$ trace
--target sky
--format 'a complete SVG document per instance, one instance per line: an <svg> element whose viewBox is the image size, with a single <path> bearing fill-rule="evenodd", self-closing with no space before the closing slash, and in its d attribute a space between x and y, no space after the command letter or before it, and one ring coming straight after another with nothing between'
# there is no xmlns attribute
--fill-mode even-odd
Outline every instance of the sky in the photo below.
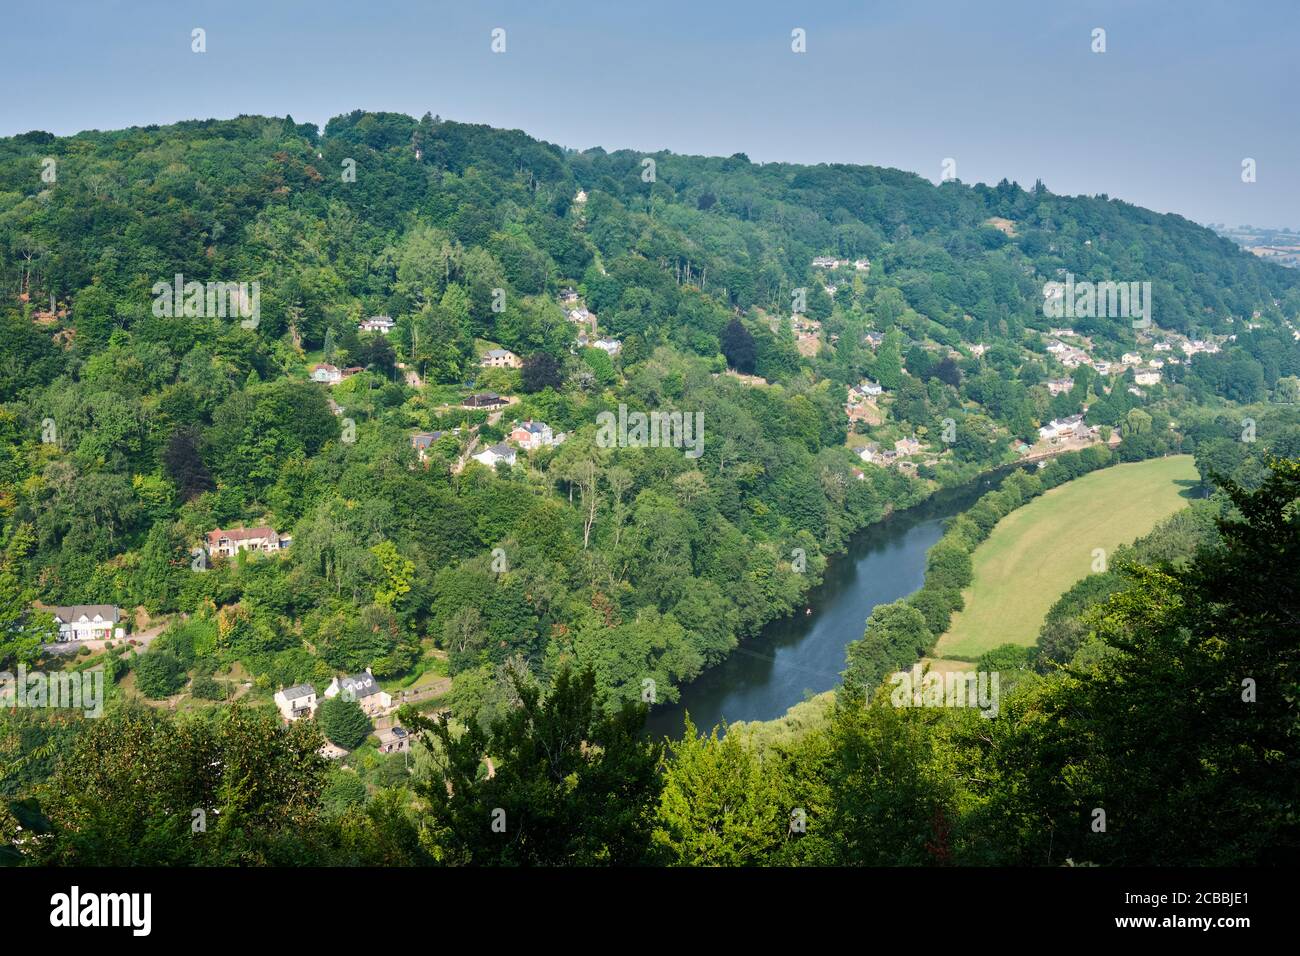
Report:
<svg viewBox="0 0 1300 956"><path fill-rule="evenodd" d="M1296 103L1300 17L1298 0L1129 0L1121 2L1042 0L937 0L778 2L771 0L310 0L42 0L5 5L0 43L0 136L41 129L60 134L244 114L284 115L319 124L354 109L385 110L514 128L562 146L722 155L743 152L756 162L857 163L903 168L938 181L949 159L962 182L1041 181L1057 194L1103 194L1204 223L1300 228L1300 111ZM205 31L206 52L193 52L193 30ZM1255 182L1243 182L1242 163L1254 159ZM806 52L792 51L795 29L804 30ZM495 29L504 30L504 53L492 50ZM1105 52L1094 52L1097 29L1104 30Z"/></svg>

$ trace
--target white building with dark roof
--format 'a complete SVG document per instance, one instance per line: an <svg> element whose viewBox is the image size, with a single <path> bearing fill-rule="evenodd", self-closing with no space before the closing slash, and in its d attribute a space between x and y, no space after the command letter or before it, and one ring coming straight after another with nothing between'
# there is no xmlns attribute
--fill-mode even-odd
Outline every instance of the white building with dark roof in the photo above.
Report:
<svg viewBox="0 0 1300 956"><path fill-rule="evenodd" d="M340 695L346 700L354 700L360 704L363 711L372 717L381 714L389 709L392 703L392 697L381 688L368 668L364 673L334 678L324 693L324 698L331 699Z"/></svg>
<svg viewBox="0 0 1300 956"><path fill-rule="evenodd" d="M52 607L47 609L54 617L59 629L58 642L100 639L123 638L125 629L117 626L121 619L121 612L118 607L110 605L74 605Z"/></svg>
<svg viewBox="0 0 1300 956"><path fill-rule="evenodd" d="M312 717L317 707L317 694L314 685L307 683L281 689L274 696L274 700L284 720L291 722L306 717Z"/></svg>
<svg viewBox="0 0 1300 956"><path fill-rule="evenodd" d="M359 327L360 331L367 332L378 332L381 334L386 335L394 328L396 324L392 318L386 315L370 316L361 322Z"/></svg>
<svg viewBox="0 0 1300 956"><path fill-rule="evenodd" d="M514 448L504 443L499 443L471 456L477 461L493 469L501 460L513 466L517 459L517 454Z"/></svg>

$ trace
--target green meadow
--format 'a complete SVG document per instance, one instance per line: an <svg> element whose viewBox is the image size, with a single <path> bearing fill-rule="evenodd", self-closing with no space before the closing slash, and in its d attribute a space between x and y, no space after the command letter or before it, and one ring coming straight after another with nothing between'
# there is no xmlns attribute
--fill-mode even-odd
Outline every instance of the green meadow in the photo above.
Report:
<svg viewBox="0 0 1300 956"><path fill-rule="evenodd" d="M965 609L954 615L950 629L940 638L933 655L937 658L974 661L986 651L1006 643L1032 645L1050 606L1077 581L1092 572L1097 549L1103 549L1107 562L1117 546L1130 543L1150 531L1159 521L1188 504L1188 496L1198 479L1191 455L1182 455L1114 466L1084 476L1052 490L1004 518L973 554L973 583L964 591Z"/></svg>

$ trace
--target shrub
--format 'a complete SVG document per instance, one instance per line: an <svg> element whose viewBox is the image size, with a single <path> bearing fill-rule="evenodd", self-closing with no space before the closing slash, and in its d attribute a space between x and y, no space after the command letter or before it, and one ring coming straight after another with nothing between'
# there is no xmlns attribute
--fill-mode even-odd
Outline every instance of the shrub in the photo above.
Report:
<svg viewBox="0 0 1300 956"><path fill-rule="evenodd" d="M369 719L358 702L345 700L341 696L327 699L319 706L318 717L324 734L330 741L347 750L351 750L363 743L371 731L372 727Z"/></svg>
<svg viewBox="0 0 1300 956"><path fill-rule="evenodd" d="M211 675L199 674L192 679L190 690L192 696L198 699L214 701L226 699L227 694L227 687L225 683L216 681Z"/></svg>
<svg viewBox="0 0 1300 956"><path fill-rule="evenodd" d="M144 696L153 699L162 699L175 693L185 684L185 672L181 661L172 653L165 651L154 651L140 656L135 660L134 669L136 676L137 687Z"/></svg>

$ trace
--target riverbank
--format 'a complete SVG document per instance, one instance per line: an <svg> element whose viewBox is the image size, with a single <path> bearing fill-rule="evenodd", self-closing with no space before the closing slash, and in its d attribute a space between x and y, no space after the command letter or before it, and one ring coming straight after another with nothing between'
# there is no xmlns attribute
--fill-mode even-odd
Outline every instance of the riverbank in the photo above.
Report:
<svg viewBox="0 0 1300 956"><path fill-rule="evenodd" d="M821 583L805 594L804 610L771 622L755 637L738 646L724 660L680 689L680 701L655 707L647 720L647 731L655 736L680 737L688 711L699 730L708 732L715 724L775 720L806 698L839 686L847 642L860 638L866 619L874 605L894 601L917 590L924 583L926 552L942 536L946 519L962 512L1020 467L1012 464L985 474L963 487L935 489L923 502L891 513L854 533L846 549L830 558Z"/></svg>

